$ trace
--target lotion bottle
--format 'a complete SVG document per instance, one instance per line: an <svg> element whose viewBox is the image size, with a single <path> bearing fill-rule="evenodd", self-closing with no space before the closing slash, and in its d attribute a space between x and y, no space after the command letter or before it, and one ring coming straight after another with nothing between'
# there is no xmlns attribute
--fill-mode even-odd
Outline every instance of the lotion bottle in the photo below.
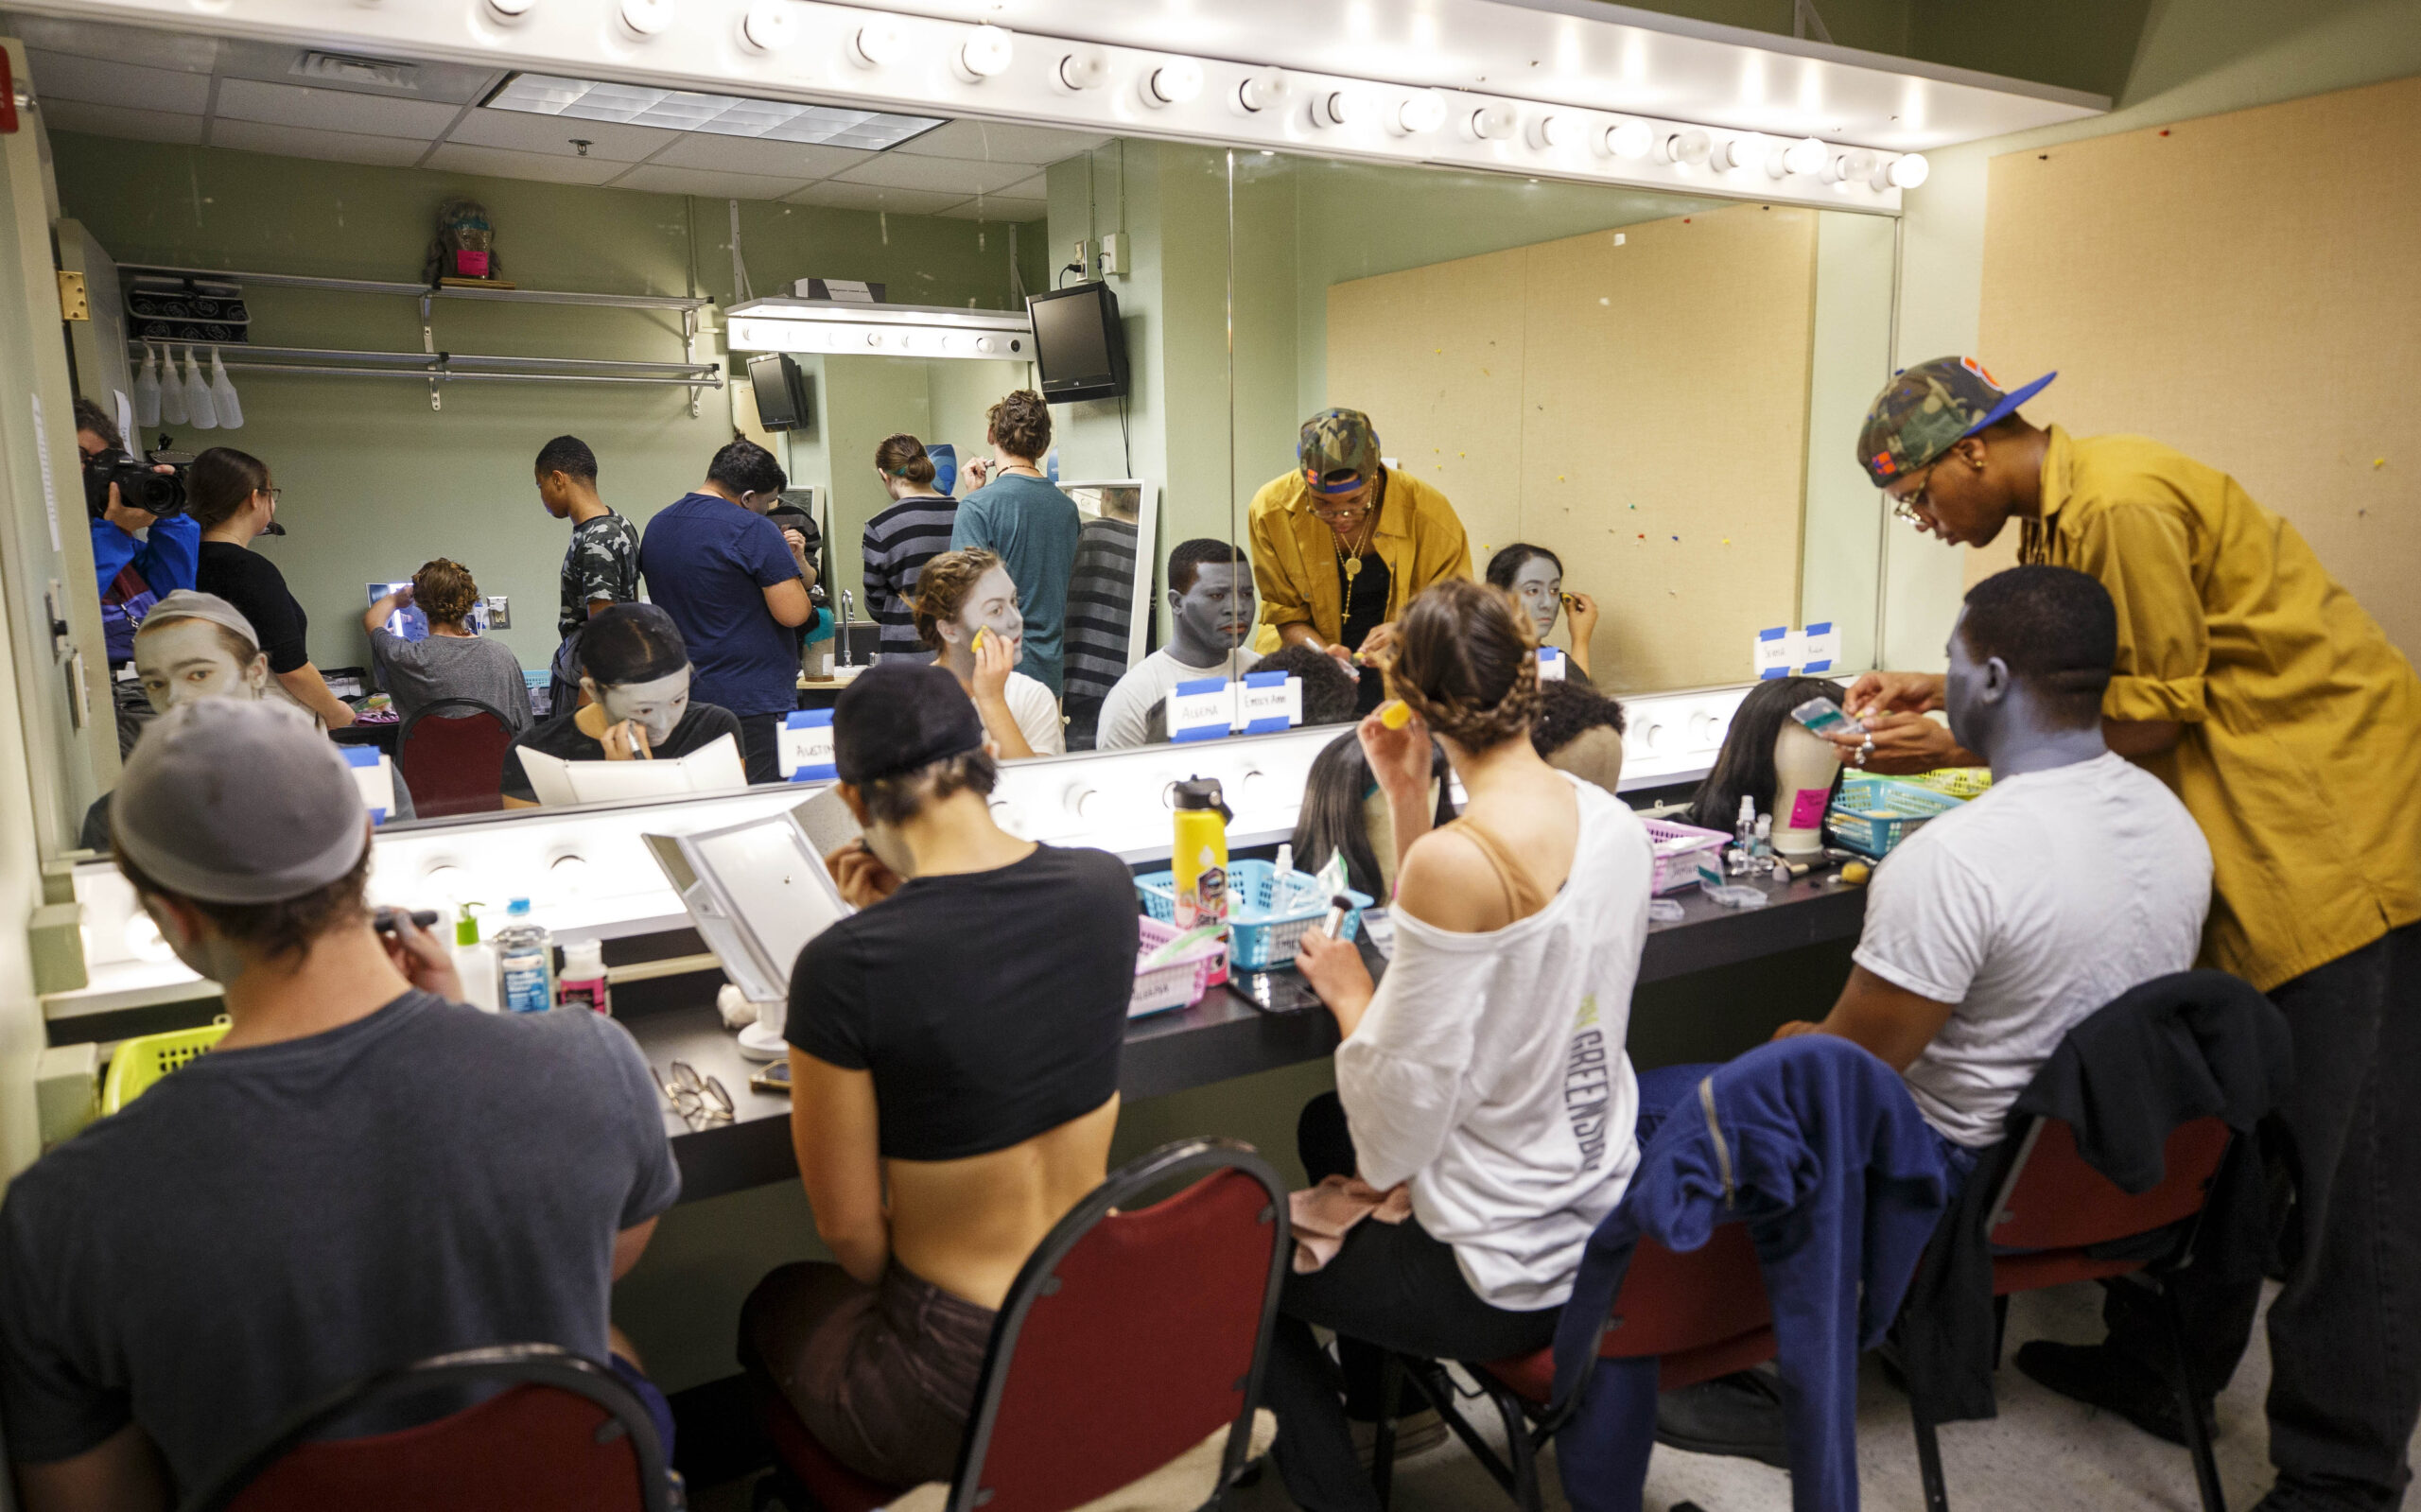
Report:
<svg viewBox="0 0 2421 1512"><path fill-rule="evenodd" d="M468 907L463 908L456 923L455 943L450 953L462 988L463 1001L488 1012L500 1012L498 962L494 947L481 942L479 920Z"/></svg>

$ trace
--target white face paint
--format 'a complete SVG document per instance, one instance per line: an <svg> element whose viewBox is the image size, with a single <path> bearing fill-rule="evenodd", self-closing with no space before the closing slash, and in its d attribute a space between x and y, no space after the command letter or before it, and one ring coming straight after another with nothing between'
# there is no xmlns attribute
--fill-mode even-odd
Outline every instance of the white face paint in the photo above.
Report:
<svg viewBox="0 0 2421 1512"><path fill-rule="evenodd" d="M1561 608L1561 574L1553 559L1541 555L1534 555L1524 562L1516 573L1512 586L1515 597L1531 618L1538 637L1542 640L1552 632Z"/></svg>
<svg viewBox="0 0 2421 1512"><path fill-rule="evenodd" d="M671 674L651 680L601 686L592 678L582 679L593 699L603 708L608 724L627 721L644 728L652 748L667 741L688 707L692 669L686 665Z"/></svg>
<svg viewBox="0 0 2421 1512"><path fill-rule="evenodd" d="M178 617L145 626L134 638L134 661L142 689L154 710L161 713L202 698L220 696L258 701L264 694L268 676L265 659L258 653L240 661L228 645L229 636L215 622L190 617Z"/></svg>
<svg viewBox="0 0 2421 1512"><path fill-rule="evenodd" d="M956 643L960 649L971 648L975 634L980 628L1004 644L1014 663L1021 650L1023 619L1018 604L1016 585L1004 567L995 566L979 578L963 604L955 624L961 632Z"/></svg>

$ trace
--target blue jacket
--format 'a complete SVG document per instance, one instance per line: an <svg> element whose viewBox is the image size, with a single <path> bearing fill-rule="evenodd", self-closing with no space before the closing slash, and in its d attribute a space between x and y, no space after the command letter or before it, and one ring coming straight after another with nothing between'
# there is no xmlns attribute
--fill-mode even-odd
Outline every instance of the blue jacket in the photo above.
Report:
<svg viewBox="0 0 2421 1512"><path fill-rule="evenodd" d="M1719 1222L1748 1223L1772 1311L1796 1512L1850 1512L1857 1506L1855 1417L1857 1356L1884 1335L1954 1186L1937 1142L1896 1073L1863 1049L1837 1036L1809 1034L1767 1045L1714 1069L1656 1128L1623 1202L1592 1235L1555 1340L1557 1403L1578 1397L1577 1410L1558 1434L1558 1456L1569 1501L1580 1512L1638 1508L1656 1419L1657 1361L1598 1361L1599 1339L1637 1241L1645 1236L1678 1253L1698 1249Z"/></svg>
<svg viewBox="0 0 2421 1512"><path fill-rule="evenodd" d="M131 659L133 634L153 603L172 591L196 587L200 528L189 515L176 515L160 519L147 530L148 540L141 541L106 520L91 520L90 533L109 660L113 665ZM130 592L113 596L113 583L129 566L138 575L148 595L129 584Z"/></svg>

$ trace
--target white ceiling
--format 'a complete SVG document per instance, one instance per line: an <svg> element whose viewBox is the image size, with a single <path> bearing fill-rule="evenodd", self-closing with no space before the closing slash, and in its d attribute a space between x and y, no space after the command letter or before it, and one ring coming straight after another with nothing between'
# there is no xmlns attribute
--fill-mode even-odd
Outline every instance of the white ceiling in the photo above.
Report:
<svg viewBox="0 0 2421 1512"><path fill-rule="evenodd" d="M408 88L300 82L291 70L304 50L299 45L185 35L91 22L0 13L0 23L26 43L33 92L51 129L123 138L207 146L287 156L677 194L1000 221L1034 221L1046 216L1044 165L1098 147L1108 138L1071 130L954 120L881 153L486 110L478 105L508 76L505 71L433 61L415 64Z"/></svg>

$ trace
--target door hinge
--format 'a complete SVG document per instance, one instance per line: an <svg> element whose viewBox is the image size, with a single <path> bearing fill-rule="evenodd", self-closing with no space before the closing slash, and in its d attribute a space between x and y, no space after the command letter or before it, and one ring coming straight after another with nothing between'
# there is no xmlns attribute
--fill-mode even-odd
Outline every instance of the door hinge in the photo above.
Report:
<svg viewBox="0 0 2421 1512"><path fill-rule="evenodd" d="M61 269L57 273L59 297L63 320L67 322L90 322L91 315L86 274L81 271Z"/></svg>

